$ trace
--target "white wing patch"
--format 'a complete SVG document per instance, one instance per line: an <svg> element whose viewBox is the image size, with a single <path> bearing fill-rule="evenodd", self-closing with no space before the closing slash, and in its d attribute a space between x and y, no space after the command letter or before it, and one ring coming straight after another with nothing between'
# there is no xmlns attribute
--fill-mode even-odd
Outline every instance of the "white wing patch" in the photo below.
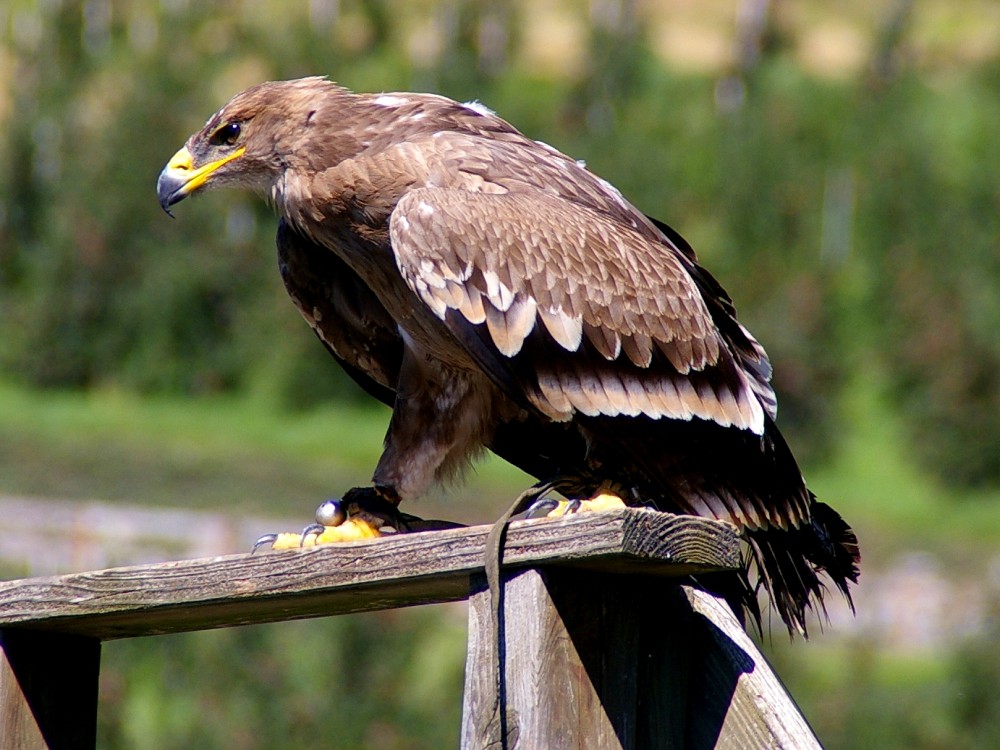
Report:
<svg viewBox="0 0 1000 750"><path fill-rule="evenodd" d="M518 295L511 303L505 311L500 310L492 304L485 306L485 320L492 339L499 352L507 357L512 357L519 353L527 336L534 329L536 317L536 302L530 297Z"/></svg>
<svg viewBox="0 0 1000 750"><path fill-rule="evenodd" d="M378 106L385 107L398 107L406 104L408 100L404 97L392 94L381 94L374 99L373 103Z"/></svg>
<svg viewBox="0 0 1000 750"><path fill-rule="evenodd" d="M739 392L735 393L727 388L716 391L705 384L697 385L685 378L659 377L647 371L632 372L608 369L583 374L569 368L560 370L546 369L539 373L538 382L543 402L538 406L556 421L566 421L575 411L590 416L646 416L653 419L667 418L687 421L696 418L712 421L722 426L750 430L759 436L764 431L764 411L747 383L741 383Z"/></svg>
<svg viewBox="0 0 1000 750"><path fill-rule="evenodd" d="M487 299L501 312L506 312L514 302L514 292L499 280L497 273L491 270L487 270L481 273L486 284Z"/></svg>
<svg viewBox="0 0 1000 750"><path fill-rule="evenodd" d="M495 117L496 113L481 102L477 100L473 100L462 104L467 109L472 111L482 116Z"/></svg>

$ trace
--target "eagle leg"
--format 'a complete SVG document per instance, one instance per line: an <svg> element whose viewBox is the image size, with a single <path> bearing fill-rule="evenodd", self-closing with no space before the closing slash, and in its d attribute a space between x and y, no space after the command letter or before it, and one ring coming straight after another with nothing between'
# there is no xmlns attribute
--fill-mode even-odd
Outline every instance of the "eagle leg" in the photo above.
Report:
<svg viewBox="0 0 1000 750"><path fill-rule="evenodd" d="M425 519L399 511L397 495L392 488L377 485L373 487L360 487L349 490L344 494L343 503L347 509L347 516L350 521L359 518L367 520L383 533L401 533L459 528L465 524L436 519Z"/></svg>

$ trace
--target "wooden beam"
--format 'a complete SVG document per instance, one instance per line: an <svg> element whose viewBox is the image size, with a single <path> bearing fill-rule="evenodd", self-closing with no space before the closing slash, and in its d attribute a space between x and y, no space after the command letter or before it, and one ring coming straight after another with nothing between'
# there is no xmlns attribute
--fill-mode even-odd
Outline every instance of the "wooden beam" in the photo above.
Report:
<svg viewBox="0 0 1000 750"><path fill-rule="evenodd" d="M9 750L92 750L96 745L96 731L100 658L100 643L97 639L69 634L44 633L22 629L0 630L0 749Z"/></svg>
<svg viewBox="0 0 1000 750"><path fill-rule="evenodd" d="M482 571L488 525L460 529L408 534L300 550L287 550L149 565L0 583L0 628L23 627L51 632L72 633L102 640L363 611L463 599L468 596L470 575ZM719 522L640 509L626 509L608 512L575 514L564 518L514 522L507 533L504 568L544 565L577 567L606 572L640 572L655 576L676 576L735 567L738 563L738 538L733 526Z"/></svg>

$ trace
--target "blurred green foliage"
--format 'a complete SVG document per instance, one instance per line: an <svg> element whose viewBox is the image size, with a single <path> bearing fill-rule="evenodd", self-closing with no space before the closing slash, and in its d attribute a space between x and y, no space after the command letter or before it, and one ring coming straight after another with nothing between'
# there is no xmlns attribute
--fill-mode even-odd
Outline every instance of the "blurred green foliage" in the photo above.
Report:
<svg viewBox="0 0 1000 750"><path fill-rule="evenodd" d="M331 750L440 748L457 747L461 710L461 689L463 680L465 619L463 608L442 606L395 613L371 614L116 642L104 646L98 746L142 750L325 748Z"/></svg>
<svg viewBox="0 0 1000 750"><path fill-rule="evenodd" d="M953 487L1000 484L1000 251L1000 137L1000 58L993 52L956 64L912 53L921 34L905 0L880 5L881 20L855 12L850 23L873 25L866 61L844 76L819 76L802 61L791 22L776 9L740 53L713 68L666 67L653 38L686 3L667 3L657 12L626 2L548 4L548 15L531 16L529 2L347 0L274 1L6 0L0 14L0 372L30 386L118 389L141 394L238 394L270 407L301 409L357 395L288 304L271 260L274 219L254 198L233 193L184 202L174 222L161 214L153 193L156 174L185 138L232 94L258 80L324 73L357 90L421 89L485 102L526 132L586 161L643 209L684 233L738 303L742 318L773 355L781 406L780 423L805 464L819 464L838 451L857 384L874 385L895 415L914 464ZM457 730L463 624L435 611L422 611L413 619L384 615L110 644L102 684L102 747L453 747ZM775 658L829 747L988 747L997 743L995 692L1000 666L989 633L925 670L901 670L858 647L846 657ZM547 69L523 51L540 34L560 51L561 27L535 28L561 14L583 29L579 65ZM865 449L874 476L886 470L873 446ZM706 17L726 3L705 2Z"/></svg>

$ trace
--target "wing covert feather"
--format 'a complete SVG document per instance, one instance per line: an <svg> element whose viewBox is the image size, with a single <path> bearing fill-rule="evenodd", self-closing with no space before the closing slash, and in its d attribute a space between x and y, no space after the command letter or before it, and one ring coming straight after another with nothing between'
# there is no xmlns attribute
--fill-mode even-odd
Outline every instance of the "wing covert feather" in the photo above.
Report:
<svg viewBox="0 0 1000 750"><path fill-rule="evenodd" d="M528 400L548 416L563 421L577 411L590 416L643 415L687 420L695 417L762 433L765 413L751 383L717 327L702 292L687 268L691 263L667 243L659 244L601 213L538 190L501 194L427 188L411 191L399 201L390 218L390 238L400 273L417 296L443 321L475 329L474 334L491 342L495 356L483 362L484 346L474 345L483 370L500 369L513 373Z"/></svg>

